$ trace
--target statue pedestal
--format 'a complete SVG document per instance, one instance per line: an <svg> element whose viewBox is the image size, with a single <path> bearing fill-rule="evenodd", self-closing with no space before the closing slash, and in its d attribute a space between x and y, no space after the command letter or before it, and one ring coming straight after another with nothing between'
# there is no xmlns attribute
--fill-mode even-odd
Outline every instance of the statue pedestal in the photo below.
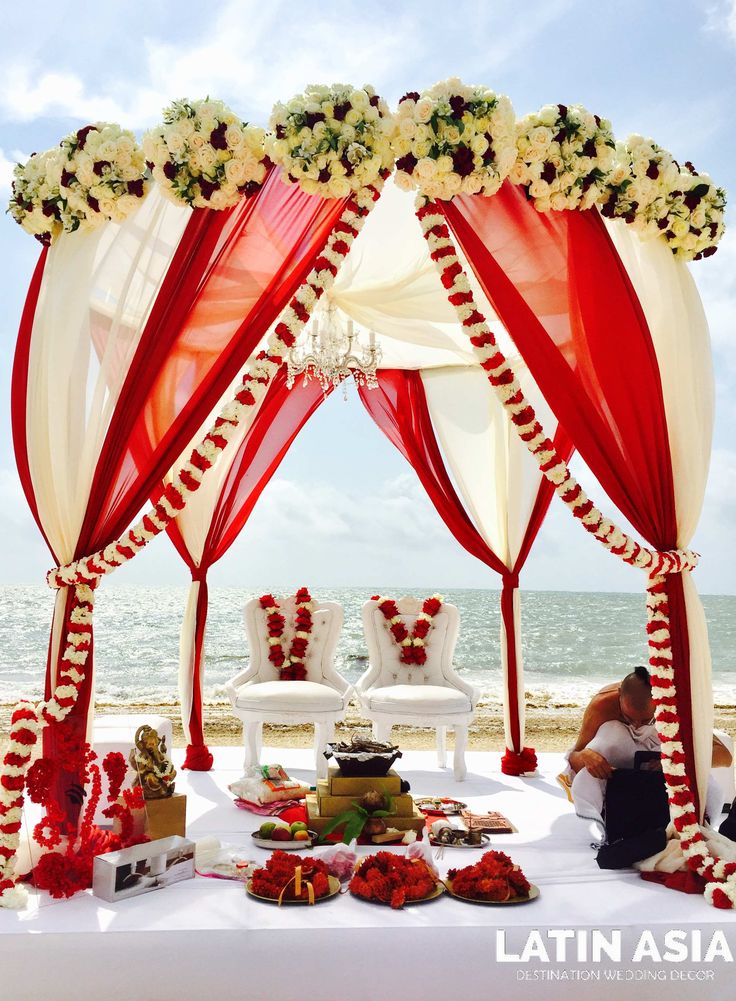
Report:
<svg viewBox="0 0 736 1001"><path fill-rule="evenodd" d="M176 835L185 836L186 832L186 795L175 793L169 798L145 800L145 808L133 812L134 830L135 835L147 834L151 841ZM119 822L116 818L112 829L118 834L120 829Z"/></svg>
<svg viewBox="0 0 736 1001"><path fill-rule="evenodd" d="M153 840L178 835L183 837L186 833L186 794L175 793L168 798L145 800L145 807L147 818L147 834Z"/></svg>

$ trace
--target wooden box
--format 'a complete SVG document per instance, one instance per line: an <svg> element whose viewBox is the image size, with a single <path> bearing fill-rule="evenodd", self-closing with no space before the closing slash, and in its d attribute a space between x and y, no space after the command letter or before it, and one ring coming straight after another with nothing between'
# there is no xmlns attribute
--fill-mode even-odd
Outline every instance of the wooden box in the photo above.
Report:
<svg viewBox="0 0 736 1001"><path fill-rule="evenodd" d="M318 798L315 794L311 793L306 796L306 805L309 828L320 834L334 818L322 815L319 808ZM412 816L392 816L385 818L386 825L402 831L412 830L419 834L425 828L425 817L415 808Z"/></svg>
<svg viewBox="0 0 736 1001"><path fill-rule="evenodd" d="M152 841L174 836L184 837L186 833L186 795L175 793L170 797L163 799L155 799L145 800L144 808L133 812L133 832L137 835L146 833ZM116 817L113 823L113 829L116 833L120 833L120 822Z"/></svg>
<svg viewBox="0 0 736 1001"><path fill-rule="evenodd" d="M401 793L401 778L392 768L386 776L370 777L345 777L335 766L328 769L327 783L329 787L329 794L333 796L345 796L358 797L370 790L374 789L397 796Z"/></svg>
<svg viewBox="0 0 736 1001"><path fill-rule="evenodd" d="M183 837L186 833L186 794L175 793L171 796L166 798L145 800L145 805L147 817L147 832L152 841L177 835Z"/></svg>
<svg viewBox="0 0 736 1001"><path fill-rule="evenodd" d="M328 781L322 780L317 783L317 794L320 816L336 816L349 809L360 799L360 795L330 795ZM394 812L390 816L409 817L414 814L414 802L410 794L392 795L391 799ZM386 818L387 824L391 818Z"/></svg>

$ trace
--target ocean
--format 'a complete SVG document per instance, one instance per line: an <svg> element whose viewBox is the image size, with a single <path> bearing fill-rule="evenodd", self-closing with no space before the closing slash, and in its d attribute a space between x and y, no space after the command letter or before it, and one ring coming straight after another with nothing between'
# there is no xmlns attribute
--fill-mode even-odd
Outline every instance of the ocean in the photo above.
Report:
<svg viewBox="0 0 736 1001"><path fill-rule="evenodd" d="M624 675L637 664L646 662L644 595L617 593L522 592L523 653L528 697L532 704L576 705L586 701L597 688ZM95 654L98 702L124 705L128 702L169 703L176 701L180 623L187 596L187 587L138 587L118 585L99 589L95 610ZM0 586L0 702L13 703L20 697L38 698L41 694L54 594L43 585ZM461 627L454 663L462 675L480 687L485 700L498 704L501 678L499 646L499 593L491 590L446 590L445 597L460 609ZM206 650L205 699L214 702L226 701L223 685L246 665L247 649L242 617L243 603L256 592L243 589L211 587ZM736 700L736 596L703 596L709 628L713 664L714 700L717 705L732 705ZM345 623L338 649L337 669L353 683L368 666L359 610L371 594L370 590L314 588L312 594L344 604ZM387 587L384 592L399 597L401 592Z"/></svg>

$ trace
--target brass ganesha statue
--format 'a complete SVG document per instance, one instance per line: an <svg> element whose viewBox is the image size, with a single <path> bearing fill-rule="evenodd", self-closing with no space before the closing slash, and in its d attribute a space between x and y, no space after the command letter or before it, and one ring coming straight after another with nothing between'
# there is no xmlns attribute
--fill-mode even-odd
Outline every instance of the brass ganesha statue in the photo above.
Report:
<svg viewBox="0 0 736 1001"><path fill-rule="evenodd" d="M130 751L129 760L135 774L133 784L142 786L144 799L154 799L167 798L173 795L176 771L167 754L165 737L159 737L157 730L148 725L142 725L137 730L135 736L135 747Z"/></svg>

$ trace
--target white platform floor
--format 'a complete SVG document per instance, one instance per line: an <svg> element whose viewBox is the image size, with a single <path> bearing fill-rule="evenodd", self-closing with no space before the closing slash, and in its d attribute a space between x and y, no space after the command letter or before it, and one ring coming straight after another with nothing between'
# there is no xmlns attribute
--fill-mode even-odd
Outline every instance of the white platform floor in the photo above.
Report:
<svg viewBox="0 0 736 1001"><path fill-rule="evenodd" d="M61 1001L84 998L94 1001L185 1001L212 997L212 1001L294 1001L302 998L323 1001L438 1001L449 996L478 999L549 998L725 999L732 1001L736 988L736 965L717 958L713 962L633 960L642 933L650 931L662 956L667 951L666 933L681 930L689 944L700 936L704 951L719 930L736 958L736 913L713 910L700 896L688 896L642 881L636 872L603 872L596 867L587 824L577 819L554 778L561 766L560 755L541 755L540 777L519 780L501 775L498 754L469 752L467 781L455 784L450 770L439 770L431 752L406 752L399 764L415 795L455 795L477 810L499 809L513 821L519 833L495 838L493 846L509 853L541 891L540 899L528 905L509 907L470 906L448 898L396 912L342 896L313 908L270 906L247 898L240 884L200 878L115 904L105 903L87 892L59 903L39 894L23 913L0 911L0 999L10 1001ZM214 834L225 842L246 845L261 819L234 807L226 785L240 774L241 749L223 747L215 751L215 769L209 773L180 772L177 788L188 795L188 834L192 839ZM620 931L621 961L578 959L576 941L568 941L565 962L558 962L547 929L571 931L591 945L594 929L610 940ZM262 761L280 761L293 775L314 781L310 752L265 748ZM498 930L505 930L507 955L520 954L533 930L539 931L551 960L504 961L497 942ZM476 853L446 849L439 871L470 863ZM253 848L254 857L267 859L266 853Z"/></svg>

